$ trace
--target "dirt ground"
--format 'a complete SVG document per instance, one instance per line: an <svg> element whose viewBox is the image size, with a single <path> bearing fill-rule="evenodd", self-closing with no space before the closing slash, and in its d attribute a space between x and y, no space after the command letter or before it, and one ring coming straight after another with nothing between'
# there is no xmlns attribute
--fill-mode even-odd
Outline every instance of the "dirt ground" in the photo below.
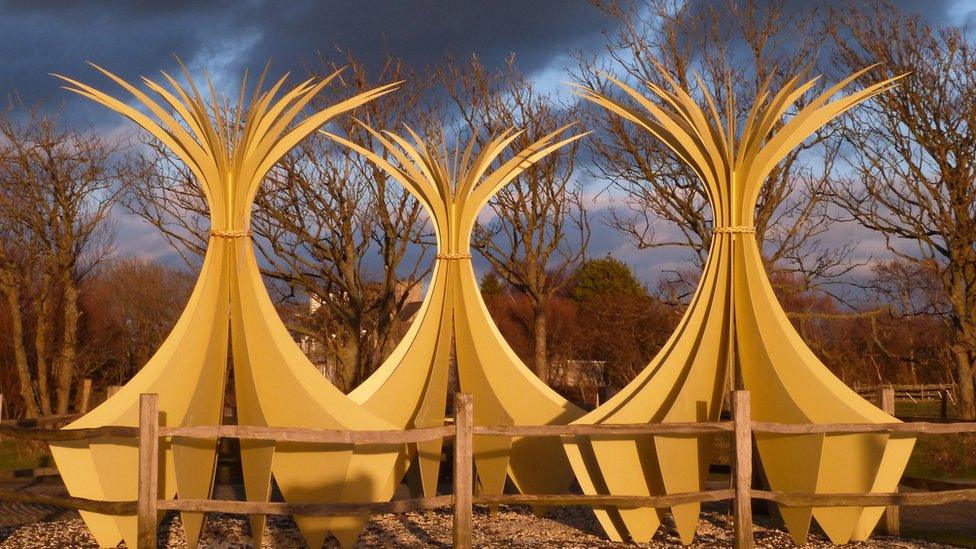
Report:
<svg viewBox="0 0 976 549"><path fill-rule="evenodd" d="M969 501L937 506L923 507L905 507L901 509L902 535L942 542L948 546L976 547L976 502Z"/></svg>
<svg viewBox="0 0 976 549"><path fill-rule="evenodd" d="M483 509L476 509L473 533L475 547L618 547L624 545L607 542L591 510L584 508L560 508L541 518L534 517L526 507L505 507L492 517ZM69 547L97 547L77 513L44 506L0 503L0 548L24 548L39 549ZM904 535L922 535L929 540L875 536L870 541L847 546L862 548L935 548L976 539L976 504L955 504L935 507L902 509L902 528ZM356 544L361 547L450 547L452 514L446 510L374 516ZM201 547L220 548L252 547L248 522L243 516L213 515L208 520ZM730 547L732 531L726 505L713 504L706 507L693 547ZM292 519L287 517L270 518L265 540L265 547L305 547ZM759 515L757 519L756 540L758 547L782 548L795 547L786 532L772 527L767 517ZM171 513L160 528L160 547L184 547L185 543L178 517ZM64 494L64 488L55 478L16 485L22 489L52 494ZM662 528L648 547L682 547L668 528ZM806 547L826 547L830 544L822 535L812 534Z"/></svg>

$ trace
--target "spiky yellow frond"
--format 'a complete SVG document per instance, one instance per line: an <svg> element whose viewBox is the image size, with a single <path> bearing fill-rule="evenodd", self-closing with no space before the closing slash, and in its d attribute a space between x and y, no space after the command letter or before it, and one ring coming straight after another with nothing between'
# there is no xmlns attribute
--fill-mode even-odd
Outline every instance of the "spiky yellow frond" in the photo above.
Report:
<svg viewBox="0 0 976 549"><path fill-rule="evenodd" d="M249 99L246 90L246 74L234 104L230 104L218 94L209 76L205 79L210 98L205 98L184 65L180 63L185 85L163 71L164 85L144 77L141 82L158 97L159 101L108 70L93 64L92 66L130 94L137 105L143 106L149 113L74 79L54 74L67 83L66 89L89 98L131 119L172 150L190 169L202 186L212 209L226 209L223 214L232 217L252 200L261 181L274 164L299 142L334 117L395 90L401 82L392 83L369 90L317 111L298 122L299 116L317 94L340 74L341 69L320 80L309 79L280 94L285 85L287 74L276 81L266 90L262 89L267 68L261 75ZM214 211L214 218L222 217Z"/></svg>
<svg viewBox="0 0 976 549"><path fill-rule="evenodd" d="M364 129L370 133L395 161L395 165L379 154L335 134L322 132L331 139L366 157L413 193L426 206L437 223L446 229L460 224L473 223L478 211L494 194L528 168L556 150L586 135L582 133L559 139L573 124L566 125L541 138L519 151L488 174L490 167L522 132L509 129L492 136L475 152L474 138L461 149L459 145L451 154L440 144L430 144L410 127L405 127L409 140L390 131L378 131L357 120ZM449 219L454 211L458 219Z"/></svg>
<svg viewBox="0 0 976 549"><path fill-rule="evenodd" d="M775 166L808 137L851 108L894 86L903 75L883 80L839 98L833 97L875 67L867 67L850 75L811 100L786 119L787 113L819 81L819 77L803 81L798 77L791 78L769 99L769 81L763 83L738 135L734 101L732 97L721 112L712 93L702 84L705 108L677 83L664 67L657 65L668 89L647 81L644 86L651 92L649 98L627 84L611 76L606 77L641 109L597 91L581 86L575 86L578 95L634 123L656 137L670 149L699 176L713 205L733 199L751 208L763 181ZM732 188L732 173L738 173L744 186L736 189Z"/></svg>

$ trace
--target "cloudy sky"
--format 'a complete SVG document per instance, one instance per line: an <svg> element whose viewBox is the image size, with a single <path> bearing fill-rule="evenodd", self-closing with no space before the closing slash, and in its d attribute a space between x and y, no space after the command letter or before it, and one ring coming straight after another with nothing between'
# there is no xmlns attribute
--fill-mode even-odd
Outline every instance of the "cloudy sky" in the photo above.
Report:
<svg viewBox="0 0 976 549"><path fill-rule="evenodd" d="M125 129L127 122L63 91L49 73L60 73L91 82L102 82L84 62L93 61L130 80L175 69L174 55L180 56L195 74L206 70L231 87L244 68L258 69L270 59L273 72L301 69L302 63L320 57L338 57L341 50L378 63L388 51L419 68L451 54L460 58L475 53L489 66L497 66L514 53L521 71L548 87L561 85L572 51L598 52L604 47L604 31L612 31L614 23L583 0L400 0L178 1L128 1L88 0L81 2L30 0L6 0L0 18L0 90L30 105L42 103L48 108L62 107L69 124L109 132ZM662 271L680 265L681 254L638 251L599 222L600 206L594 205L592 256L611 252L633 265L644 280L654 281ZM116 216L121 252L163 258L169 253L163 241L137 220L120 213ZM975 2L901 0L898 4L923 14L931 22L976 23ZM865 255L874 248L868 235L857 235ZM841 240L851 239L853 229L839 229L833 237Z"/></svg>

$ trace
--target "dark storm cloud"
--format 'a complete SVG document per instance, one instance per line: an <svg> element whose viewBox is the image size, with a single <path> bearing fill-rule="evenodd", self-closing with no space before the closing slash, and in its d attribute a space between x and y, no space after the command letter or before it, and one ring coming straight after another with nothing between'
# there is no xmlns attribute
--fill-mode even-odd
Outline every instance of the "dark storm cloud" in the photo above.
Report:
<svg viewBox="0 0 976 549"><path fill-rule="evenodd" d="M968 23L976 21L976 0L939 0L929 1L911 0L817 0L808 2L788 0L772 10L768 6L780 4L771 0L754 0L757 14L779 11L780 22L797 24L812 15L819 22L821 17L826 18L831 11L837 13L842 24L846 13L869 8L876 1L883 8L888 5L895 11L908 15L918 15L923 21L932 26L955 25L965 28ZM747 60L751 55L738 30L739 16L728 8L729 0L701 0L686 2L689 12L700 17L704 25L710 25L713 17L717 18L725 35L733 37L733 42L727 45L729 49L725 53L734 57L742 54ZM783 28L776 41L777 47L788 49L803 47L808 36L798 33L791 34L791 28ZM845 76L840 74L831 75L830 40L817 52L807 52L812 56L809 61L819 61L829 78ZM841 36L846 36L845 30L840 29Z"/></svg>
<svg viewBox="0 0 976 549"><path fill-rule="evenodd" d="M0 94L17 93L28 106L43 101L50 109L66 102L64 114L68 121L81 126L96 125L101 130L131 132L135 126L101 107L63 91L50 72L72 76L106 89L112 88L84 64L93 60L129 80L177 69L173 54L179 55L196 71L207 69L234 79L244 67L258 69L271 59L273 76L290 69L302 72L303 61L316 66L318 55L339 60L338 50L351 52L369 65L378 66L387 52L401 57L418 69L451 54L460 58L476 52L486 64L497 66L514 51L520 70L530 75L548 67L543 79L555 87L564 77L555 58L573 49L599 54L605 42L600 32L612 29L612 23L585 0L289 0L128 1L86 0L81 2L30 0L0 0ZM598 223L592 241L592 257L610 253L631 263L646 280L658 279L662 270L685 264L686 258L679 249L652 253L638 252L620 236ZM918 13L932 24L976 25L976 2L960 0L895 0L897 8ZM117 215L121 253L157 258L171 253L154 229L130 216ZM817 0L813 3L789 0L788 9L839 7L861 0ZM726 0L690 0L691 10L710 5L726 6ZM592 219L601 219L605 205L592 205ZM850 229L839 228L837 239L847 241Z"/></svg>
<svg viewBox="0 0 976 549"><path fill-rule="evenodd" d="M17 92L27 104L61 102L70 99L47 73L55 72L75 76L90 75L84 61L93 61L129 79L175 68L174 53L196 67L219 68L235 75L246 66L257 68L270 58L274 72L301 68L303 61L315 61L320 53L327 57L339 57L337 49L351 52L370 63L378 64L387 50L419 68L450 54L463 57L476 52L488 65L496 65L514 51L523 72L530 73L545 66L553 57L572 49L597 46L608 23L599 11L582 1L538 0L451 1L447 0L298 1L276 2L254 0L233 2L117 2L99 1L71 2L15 1L5 3L0 23L0 88L6 93ZM81 105L72 100L72 110Z"/></svg>
<svg viewBox="0 0 976 549"><path fill-rule="evenodd" d="M487 65L499 65L510 53L516 53L520 69L528 75L546 66L553 58L570 50L600 50L603 40L601 33L613 24L598 10L583 0L474 0L264 1L126 1L90 0L83 2L13 0L4 2L0 23L0 89L5 94L17 93L26 104L71 102L68 113L73 120L105 115L103 111L62 92L48 73L55 72L91 80L85 61L97 62L129 79L155 74L158 69L175 70L174 53L198 69L207 68L235 76L245 67L258 68L271 59L274 73L302 68L303 61L316 64L319 54L335 60L342 55L336 50L349 51L375 67L387 52L402 57L418 69L449 54L462 57L476 52ZM949 12L962 24L976 13L958 2L899 0L893 3L906 10L920 12L928 21L943 22ZM690 3L691 10L717 3L706 1ZM844 6L840 0L828 5Z"/></svg>
<svg viewBox="0 0 976 549"><path fill-rule="evenodd" d="M97 62L130 79L142 74L150 74L161 68L173 68L172 54L192 55L203 47L213 36L230 32L234 25L221 17L223 11L234 4L177 2L164 9L138 3L66 2L25 2L6 2L0 22L0 84L6 93L17 93L29 106L39 101L56 102L67 98L49 72L77 75L86 71L85 61Z"/></svg>

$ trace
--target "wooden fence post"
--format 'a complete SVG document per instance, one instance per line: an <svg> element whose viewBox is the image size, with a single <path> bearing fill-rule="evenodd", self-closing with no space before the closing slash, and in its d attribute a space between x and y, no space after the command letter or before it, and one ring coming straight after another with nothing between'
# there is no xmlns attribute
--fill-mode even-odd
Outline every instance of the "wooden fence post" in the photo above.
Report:
<svg viewBox="0 0 976 549"><path fill-rule="evenodd" d="M734 546L738 549L750 549L754 547L751 493L752 473L752 435L750 401L750 395L748 391L742 390L735 390L733 395L734 447L735 452L734 471L734 531L735 535Z"/></svg>
<svg viewBox="0 0 976 549"><path fill-rule="evenodd" d="M879 407L886 413L895 417L895 392L893 388L889 387L879 387L877 398Z"/></svg>
<svg viewBox="0 0 976 549"><path fill-rule="evenodd" d="M900 526L899 507L896 505L890 505L885 507L883 526L883 530L886 534L894 536L900 535ZM878 389L878 402L882 411L894 417L895 415L895 392L893 388L889 387L882 387ZM899 489L895 487L895 493Z"/></svg>
<svg viewBox="0 0 976 549"><path fill-rule="evenodd" d="M80 413L84 414L89 411L92 382L91 378L84 378L82 384L81 391L78 402L77 411Z"/></svg>
<svg viewBox="0 0 976 549"><path fill-rule="evenodd" d="M941 403L940 410L940 418L944 421L948 421L948 404L949 396L948 389L942 388L939 391Z"/></svg>
<svg viewBox="0 0 976 549"><path fill-rule="evenodd" d="M138 549L152 549L156 548L157 532L159 428L158 394L141 394L140 399L139 448L138 505L137 519L138 523Z"/></svg>
<svg viewBox="0 0 976 549"><path fill-rule="evenodd" d="M473 413L473 398L471 394L463 393L457 393L455 397L454 416L455 435L454 444L454 472L453 476L454 492L454 531L453 544L455 548L468 549L472 548L473 466L473 446L472 435Z"/></svg>

